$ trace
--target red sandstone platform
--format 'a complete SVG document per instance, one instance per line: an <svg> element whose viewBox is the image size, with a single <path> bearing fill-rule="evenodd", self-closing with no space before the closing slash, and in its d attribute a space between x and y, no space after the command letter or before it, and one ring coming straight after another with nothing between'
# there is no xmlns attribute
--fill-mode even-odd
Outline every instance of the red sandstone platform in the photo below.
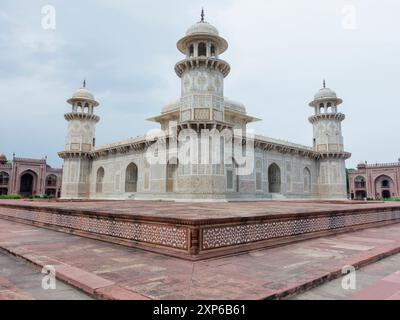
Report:
<svg viewBox="0 0 400 320"><path fill-rule="evenodd" d="M297 294L340 276L344 266L351 265L358 269L381 259L400 252L400 223L377 228L370 228L349 233L303 241L269 249L264 249L231 256L194 262L118 245L8 221L0 219L0 249L40 266L54 265L57 277L94 296L109 299L143 299L147 298L161 300L169 299L180 300L191 299L196 300L211 299L277 299ZM374 298L384 298L388 295L380 295L375 291Z"/></svg>
<svg viewBox="0 0 400 320"><path fill-rule="evenodd" d="M184 203L140 201L39 202L35 201L20 201L2 200L0 204L0 218L25 223L92 238L148 250L191 260L198 260L274 246L307 239L400 222L400 204L393 203L339 202L293 201L267 202L201 203Z"/></svg>

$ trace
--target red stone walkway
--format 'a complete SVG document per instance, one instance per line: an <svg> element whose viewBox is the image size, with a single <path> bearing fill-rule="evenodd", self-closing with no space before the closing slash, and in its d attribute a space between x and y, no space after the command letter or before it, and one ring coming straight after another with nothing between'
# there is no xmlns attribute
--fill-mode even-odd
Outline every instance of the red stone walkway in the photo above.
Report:
<svg viewBox="0 0 400 320"><path fill-rule="evenodd" d="M300 294L290 297L290 299L303 300L342 300L346 299L359 300L400 300L400 253L368 265L356 271L354 275L352 287L343 288L342 282L348 283L348 276L342 277L325 283L317 287Z"/></svg>
<svg viewBox="0 0 400 320"><path fill-rule="evenodd" d="M43 278L45 275L41 273L41 269L37 268L23 261L0 252L0 300L84 300L91 299L91 297L74 288L59 281L56 281L54 288L43 289L42 284Z"/></svg>
<svg viewBox="0 0 400 320"><path fill-rule="evenodd" d="M0 247L9 252L23 257L28 260L39 265L55 265L59 278L97 297L116 299L248 299L279 298L319 284L338 275L345 265L361 266L378 260L389 255L400 252L400 223L379 228L368 229L350 233L310 240L275 248L251 252L234 256L198 262L190 262L162 255L116 245L26 225L0 220Z"/></svg>
<svg viewBox="0 0 400 320"><path fill-rule="evenodd" d="M400 271L398 271L376 282L372 285L361 291L351 296L351 299L358 300L400 300Z"/></svg>

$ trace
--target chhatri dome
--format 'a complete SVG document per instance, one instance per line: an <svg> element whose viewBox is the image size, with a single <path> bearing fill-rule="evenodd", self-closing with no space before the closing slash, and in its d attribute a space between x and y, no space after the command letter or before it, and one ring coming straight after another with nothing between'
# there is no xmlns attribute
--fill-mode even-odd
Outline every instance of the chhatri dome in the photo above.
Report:
<svg viewBox="0 0 400 320"><path fill-rule="evenodd" d="M222 54L226 51L228 47L228 43L224 38L220 37L217 28L212 25L204 20L204 10L202 10L201 16L201 20L188 28L185 37L178 41L177 46L180 51L185 54L187 50L187 47L191 41L192 42L197 39L201 39L208 38L217 44L218 48L218 54Z"/></svg>
<svg viewBox="0 0 400 320"><path fill-rule="evenodd" d="M7 158L4 154L0 154L0 163L4 163L7 162Z"/></svg>
<svg viewBox="0 0 400 320"><path fill-rule="evenodd" d="M321 102L329 100L334 100L338 106L340 104L344 101L342 99L338 98L336 92L331 89L326 87L326 83L324 79L323 84L323 88L320 89L314 96L314 102L313 100L310 104L312 107Z"/></svg>
<svg viewBox="0 0 400 320"><path fill-rule="evenodd" d="M209 23L204 21L200 21L193 25L187 30L186 35L187 36L200 34L204 35L205 34L217 36L219 36L219 33L216 27L215 27Z"/></svg>
<svg viewBox="0 0 400 320"><path fill-rule="evenodd" d="M86 81L83 82L83 87L79 88L72 96L68 101L68 103L73 104L74 102L83 101L81 100L90 102L94 104L94 106L98 106L99 104L95 99L94 95L86 88Z"/></svg>

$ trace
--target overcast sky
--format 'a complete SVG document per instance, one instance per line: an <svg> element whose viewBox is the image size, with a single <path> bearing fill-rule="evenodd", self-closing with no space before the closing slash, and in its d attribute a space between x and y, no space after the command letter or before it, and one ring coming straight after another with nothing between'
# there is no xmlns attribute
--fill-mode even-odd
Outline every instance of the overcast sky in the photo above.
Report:
<svg viewBox="0 0 400 320"><path fill-rule="evenodd" d="M218 28L220 33L230 44L229 50L221 57L230 63L232 70L225 82L225 95L246 105L248 113L264 120L252 126L257 133L311 146L312 138L312 126L307 120L313 110L307 105L322 85L322 80L344 100L341 110L347 117L343 124L345 149L353 154L346 166L353 167L360 161L377 162L394 162L399 158L400 110L399 86L400 72L400 1L392 0L297 0L171 0L167 1L97 0L76 1L0 0L0 152L10 157L14 151L18 156L40 158L47 155L52 166L63 165L56 152L63 150L67 124L62 115L70 110L66 101L86 77L88 86L102 105L95 111L102 118L97 127L97 144L105 144L144 134L156 125L144 119L159 113L164 105L179 98L180 82L173 69L176 62L183 58L176 48L176 41L183 36L188 27L199 20L201 7L206 9L206 20ZM43 5L52 5L56 10L56 30L46 30L42 28Z"/></svg>

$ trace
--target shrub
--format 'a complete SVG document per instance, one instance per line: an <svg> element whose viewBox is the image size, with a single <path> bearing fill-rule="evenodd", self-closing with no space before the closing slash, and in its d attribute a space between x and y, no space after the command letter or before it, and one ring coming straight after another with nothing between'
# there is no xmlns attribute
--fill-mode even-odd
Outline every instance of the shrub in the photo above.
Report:
<svg viewBox="0 0 400 320"><path fill-rule="evenodd" d="M21 196L17 195L0 195L0 199L21 199Z"/></svg>
<svg viewBox="0 0 400 320"><path fill-rule="evenodd" d="M33 195L29 196L29 199L49 199L50 197L48 195L44 194L40 195Z"/></svg>
<svg viewBox="0 0 400 320"><path fill-rule="evenodd" d="M384 201L393 202L399 202L400 200L400 198L389 198L387 199L383 199Z"/></svg>

